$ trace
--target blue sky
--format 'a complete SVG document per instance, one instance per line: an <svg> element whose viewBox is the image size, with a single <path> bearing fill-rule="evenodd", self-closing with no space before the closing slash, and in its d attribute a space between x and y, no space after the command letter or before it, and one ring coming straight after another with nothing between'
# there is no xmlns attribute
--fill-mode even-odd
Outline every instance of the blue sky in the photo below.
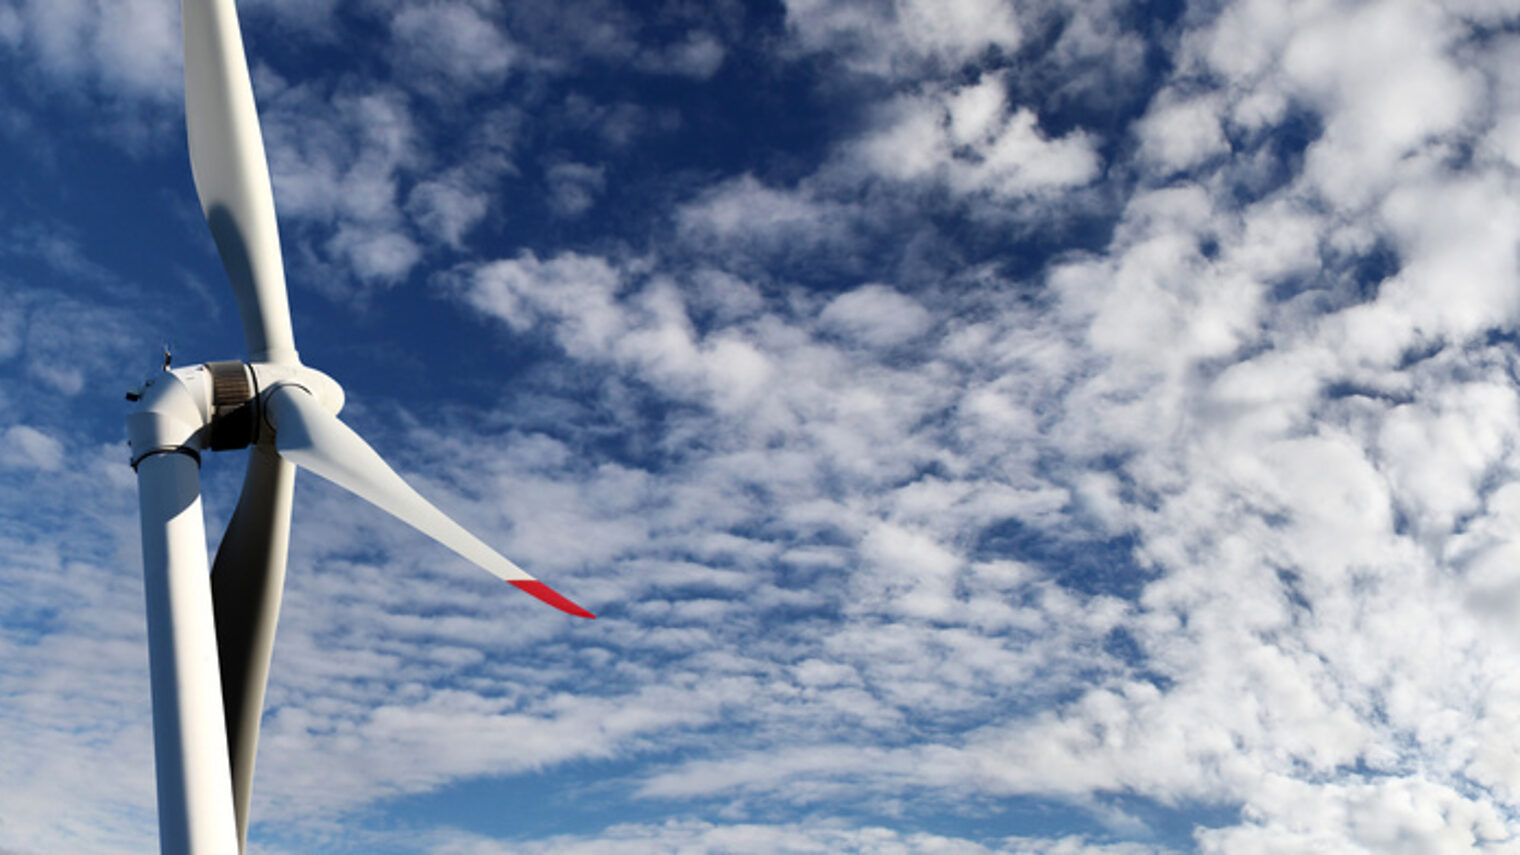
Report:
<svg viewBox="0 0 1520 855"><path fill-rule="evenodd" d="M1516 389L1520 8L1508 2L795 0L772 3L249 0L239 5L270 158L301 356L346 386L346 419L419 488L496 548L601 616L586 623L544 608L332 486L303 475L254 793L250 851L268 853L920 853L1066 855L1503 852L1520 839L1520 551L1520 398ZM123 437L124 393L157 368L166 344L181 365L242 355L241 329L190 179L183 128L178 5L168 0L0 0L0 740L0 854L148 852L156 836L136 495ZM221 531L243 468L229 453L203 466L208 529Z"/></svg>

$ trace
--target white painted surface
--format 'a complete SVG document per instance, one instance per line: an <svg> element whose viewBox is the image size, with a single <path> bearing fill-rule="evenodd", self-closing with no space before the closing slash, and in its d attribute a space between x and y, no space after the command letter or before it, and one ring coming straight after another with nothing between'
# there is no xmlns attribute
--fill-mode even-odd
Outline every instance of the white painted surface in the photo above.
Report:
<svg viewBox="0 0 1520 855"><path fill-rule="evenodd" d="M297 362L269 171L234 2L230 0L183 0L182 17L185 52L185 88L188 143L195 184L237 298L251 360L285 363ZM236 249L225 243L235 233Z"/></svg>
<svg viewBox="0 0 1520 855"><path fill-rule="evenodd" d="M238 848L209 579L197 460L184 453L157 453L140 461L138 475L153 708L161 853L169 855L236 855Z"/></svg>

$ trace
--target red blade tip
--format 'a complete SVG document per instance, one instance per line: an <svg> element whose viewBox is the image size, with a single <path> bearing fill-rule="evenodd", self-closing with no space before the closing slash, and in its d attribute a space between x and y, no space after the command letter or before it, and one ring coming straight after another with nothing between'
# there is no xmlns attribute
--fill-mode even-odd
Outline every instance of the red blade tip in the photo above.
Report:
<svg viewBox="0 0 1520 855"><path fill-rule="evenodd" d="M509 582L513 586L547 604L568 614L589 619L594 619L595 615L560 594L541 581L535 580L520 580Z"/></svg>

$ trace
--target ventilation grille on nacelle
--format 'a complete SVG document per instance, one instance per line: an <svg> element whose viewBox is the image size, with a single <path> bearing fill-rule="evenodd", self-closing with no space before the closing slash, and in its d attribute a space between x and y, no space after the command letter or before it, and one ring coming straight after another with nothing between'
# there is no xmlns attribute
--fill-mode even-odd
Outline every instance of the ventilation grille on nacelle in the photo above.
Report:
<svg viewBox="0 0 1520 855"><path fill-rule="evenodd" d="M219 410L225 407L235 407L248 401L253 395L248 373L243 363L238 361L206 362L206 367L212 377L213 391L213 406Z"/></svg>

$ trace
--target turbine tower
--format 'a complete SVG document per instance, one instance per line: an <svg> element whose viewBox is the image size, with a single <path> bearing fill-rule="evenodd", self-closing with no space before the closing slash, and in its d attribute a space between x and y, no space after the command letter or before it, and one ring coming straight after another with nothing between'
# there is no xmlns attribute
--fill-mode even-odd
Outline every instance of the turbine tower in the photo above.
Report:
<svg viewBox="0 0 1520 855"><path fill-rule="evenodd" d="M199 199L239 306L248 352L247 361L222 361L163 371L129 396L139 404L128 420L132 465L138 477L150 662L161 851L167 855L234 855L245 847L254 760L286 564L296 467L305 468L369 501L507 582L564 612L589 619L593 615L537 580L450 519L404 482L367 443L337 418L345 397L337 381L300 363L293 337L269 175L234 0L182 0L187 125L191 165ZM209 570L199 484L201 452L249 448L247 471L238 503Z"/></svg>

